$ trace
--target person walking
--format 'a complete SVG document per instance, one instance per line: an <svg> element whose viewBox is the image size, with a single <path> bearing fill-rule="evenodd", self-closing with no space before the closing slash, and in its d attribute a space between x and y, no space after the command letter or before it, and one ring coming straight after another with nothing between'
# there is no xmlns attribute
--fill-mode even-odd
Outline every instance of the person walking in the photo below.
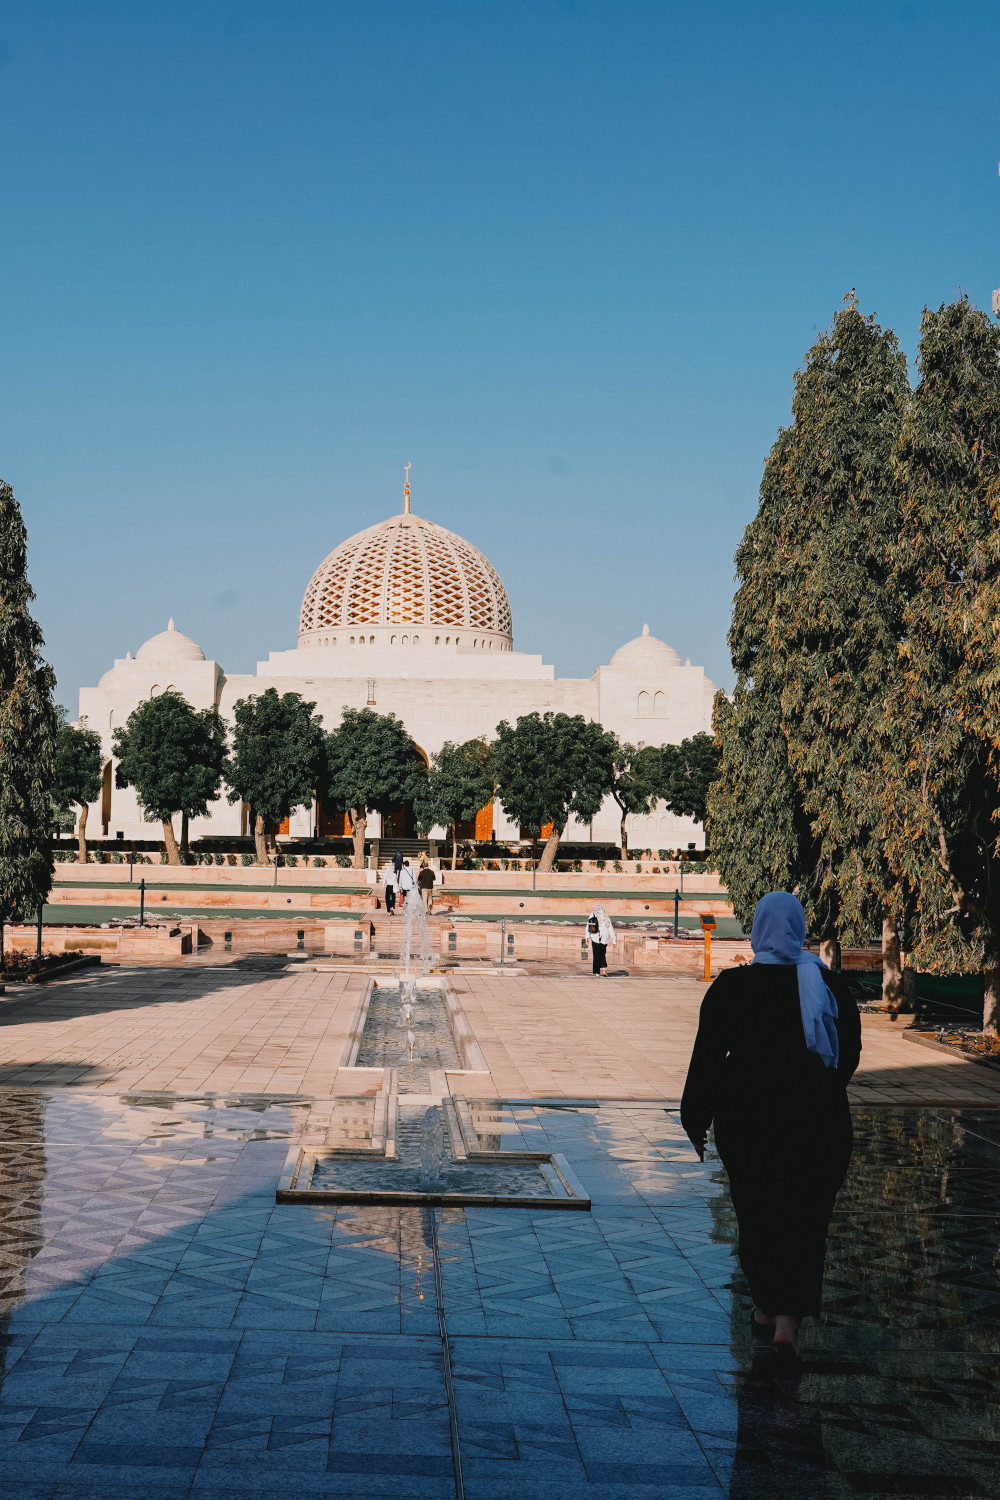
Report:
<svg viewBox="0 0 1000 1500"><path fill-rule="evenodd" d="M398 879L403 867L405 861L402 852L397 848L393 855L392 864L393 871Z"/></svg>
<svg viewBox="0 0 1000 1500"><path fill-rule="evenodd" d="M613 926L602 904L597 904L588 920L586 930L587 939L590 943L592 955L592 974L600 977L607 966L607 949L609 945L616 945L617 940Z"/></svg>
<svg viewBox="0 0 1000 1500"><path fill-rule="evenodd" d="M394 913L396 905L397 877L391 865L386 868L384 879L384 890L386 910L390 918Z"/></svg>
<svg viewBox="0 0 1000 1500"><path fill-rule="evenodd" d="M418 874L418 885L428 912L432 909L434 887L435 883L435 871L425 862L421 867Z"/></svg>
<svg viewBox="0 0 1000 1500"><path fill-rule="evenodd" d="M404 906L408 894L416 888L416 881L408 860L403 860L402 866L397 873L396 885L401 900Z"/></svg>
<svg viewBox="0 0 1000 1500"><path fill-rule="evenodd" d="M805 949L805 913L795 895L774 891L757 902L752 931L753 964L723 971L706 992L681 1104L681 1124L702 1161L709 1127L714 1124L715 1145L727 1173L738 1227L738 1255L753 1301L750 1323L756 1338L796 1357L802 1319L820 1312L827 1232L837 1194L845 1178L854 1144L846 1088L861 1059L860 1014L846 982Z"/></svg>

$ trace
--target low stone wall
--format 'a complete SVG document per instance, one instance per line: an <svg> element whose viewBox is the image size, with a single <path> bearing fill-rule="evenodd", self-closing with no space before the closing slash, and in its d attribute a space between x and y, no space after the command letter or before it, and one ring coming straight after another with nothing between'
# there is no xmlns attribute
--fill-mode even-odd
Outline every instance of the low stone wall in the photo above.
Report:
<svg viewBox="0 0 1000 1500"><path fill-rule="evenodd" d="M44 924L43 929L43 953L77 952L118 957L161 957L167 959L196 951L198 944L198 925L153 925L140 928L108 928ZM5 927L5 943L12 951L35 953L37 943L37 928L33 925Z"/></svg>

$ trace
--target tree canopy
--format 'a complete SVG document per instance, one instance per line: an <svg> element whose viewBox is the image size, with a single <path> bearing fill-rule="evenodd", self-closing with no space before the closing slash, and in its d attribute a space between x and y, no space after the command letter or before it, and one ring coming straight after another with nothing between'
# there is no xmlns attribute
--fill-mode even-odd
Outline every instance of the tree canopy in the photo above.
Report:
<svg viewBox="0 0 1000 1500"><path fill-rule="evenodd" d="M979 969L984 975L985 1029L996 1033L1000 1016L1000 677L997 662L1000 603L1000 329L964 297L923 314L918 356L919 380L902 429L896 456L897 477L902 489L902 518L893 549L894 583L904 601L900 667L889 686L886 714L902 748L901 768L883 779L889 858L912 890L916 913L910 948L921 968L940 971Z"/></svg>
<svg viewBox="0 0 1000 1500"><path fill-rule="evenodd" d="M459 745L447 742L432 756L430 769L419 790L415 809L419 828L425 833L438 824L450 828L452 837L452 870L457 866L457 823L471 820L493 797L495 789L491 766L490 747L484 739L474 739Z"/></svg>
<svg viewBox="0 0 1000 1500"><path fill-rule="evenodd" d="M30 917L49 895L54 868L50 844L52 823L51 794L58 724L53 698L54 674L41 655L43 636L29 609L34 595L27 578L27 540L22 516L10 485L0 480L0 963L2 967L3 921L13 916Z"/></svg>
<svg viewBox="0 0 1000 1500"><path fill-rule="evenodd" d="M381 714L370 708L355 709L344 706L341 723L327 738L327 765L325 794L331 805L348 810L354 841L354 867L362 868L368 812L388 813L405 800L421 798L426 768L418 756L414 742L400 720L392 714Z"/></svg>
<svg viewBox="0 0 1000 1500"><path fill-rule="evenodd" d="M100 796L102 788L104 758L100 734L87 727L85 719L78 727L64 720L59 724L51 799L58 810L66 810L73 806L79 807L78 836L78 857L81 864L87 862L86 841L86 828L89 804Z"/></svg>
<svg viewBox="0 0 1000 1500"><path fill-rule="evenodd" d="M654 784L656 794L674 814L691 818L701 824L705 824L708 789L719 773L720 752L713 735L701 732L674 745L666 745L656 753Z"/></svg>
<svg viewBox="0 0 1000 1500"><path fill-rule="evenodd" d="M628 857L627 819L629 815L646 815L659 795L658 789L661 751L652 746L634 746L616 738L611 795L619 807L621 855L624 860Z"/></svg>
<svg viewBox="0 0 1000 1500"><path fill-rule="evenodd" d="M178 691L170 689L140 704L113 734L117 786L133 786L146 817L162 824L168 863L181 863L172 820L177 812L187 817L205 816L210 803L218 797L226 747L225 727L216 709L195 710Z"/></svg>
<svg viewBox="0 0 1000 1500"><path fill-rule="evenodd" d="M616 738L599 724L559 712L548 711L520 716L513 727L505 720L499 725L491 759L500 799L508 818L537 831L552 824L538 870L552 870L560 838L571 816L588 823L596 814L614 784L615 755L618 748Z"/></svg>
<svg viewBox="0 0 1000 1500"><path fill-rule="evenodd" d="M270 687L261 694L238 700L234 705L232 747L224 766L229 802L244 801L252 811L257 864L268 864L267 839L298 806L310 806L326 774L326 737L321 720L314 712L316 705L294 691L279 695L276 689Z"/></svg>

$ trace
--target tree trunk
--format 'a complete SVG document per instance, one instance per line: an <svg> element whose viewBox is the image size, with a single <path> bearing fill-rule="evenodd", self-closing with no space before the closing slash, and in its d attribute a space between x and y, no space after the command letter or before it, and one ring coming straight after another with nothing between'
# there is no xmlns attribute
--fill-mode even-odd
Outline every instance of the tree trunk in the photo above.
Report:
<svg viewBox="0 0 1000 1500"><path fill-rule="evenodd" d="M621 856L622 862L626 861L629 858L626 822L627 815L623 810L620 826Z"/></svg>
<svg viewBox="0 0 1000 1500"><path fill-rule="evenodd" d="M539 873L551 872L553 868L557 851L562 832L554 827L546 842L537 869Z"/></svg>
<svg viewBox="0 0 1000 1500"><path fill-rule="evenodd" d="M89 810L88 804L81 804L77 830L78 838L78 863L87 864L86 833L86 827Z"/></svg>
<svg viewBox="0 0 1000 1500"><path fill-rule="evenodd" d="M365 808L349 810L349 814L354 844L353 863L353 869L364 869L364 852L367 820Z"/></svg>
<svg viewBox="0 0 1000 1500"><path fill-rule="evenodd" d="M457 870L457 823L453 822L451 826L452 832L452 861L451 868L453 872Z"/></svg>
<svg viewBox="0 0 1000 1500"><path fill-rule="evenodd" d="M180 865L181 861L173 826L172 819L163 819L162 824L165 848L167 855L167 864L172 865Z"/></svg>
<svg viewBox="0 0 1000 1500"><path fill-rule="evenodd" d="M985 1036L996 1038L1000 1033L1000 968L994 967L983 971L983 1018L982 1029Z"/></svg>
<svg viewBox="0 0 1000 1500"><path fill-rule="evenodd" d="M254 821L254 834L256 858L258 866L266 866L268 862L265 828L265 821L262 814L256 814Z"/></svg>
<svg viewBox="0 0 1000 1500"><path fill-rule="evenodd" d="M840 965L840 945L834 937L824 937L819 944L819 959L833 971L839 971Z"/></svg>
<svg viewBox="0 0 1000 1500"><path fill-rule="evenodd" d="M883 1002L887 1008L897 1013L904 1008L904 989L898 923L894 913L887 909L883 913L882 942L883 976L882 993Z"/></svg>

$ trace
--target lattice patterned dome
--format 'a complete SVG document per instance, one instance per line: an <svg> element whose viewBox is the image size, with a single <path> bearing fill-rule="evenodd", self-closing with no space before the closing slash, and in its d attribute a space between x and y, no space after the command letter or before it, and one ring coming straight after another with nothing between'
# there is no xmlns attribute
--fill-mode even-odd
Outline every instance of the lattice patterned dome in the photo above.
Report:
<svg viewBox="0 0 1000 1500"><path fill-rule="evenodd" d="M476 547L453 533L407 510L360 532L341 543L321 562L306 591L301 609L299 644L305 646L425 644L450 645L496 650L512 650L510 603L496 570Z"/></svg>

